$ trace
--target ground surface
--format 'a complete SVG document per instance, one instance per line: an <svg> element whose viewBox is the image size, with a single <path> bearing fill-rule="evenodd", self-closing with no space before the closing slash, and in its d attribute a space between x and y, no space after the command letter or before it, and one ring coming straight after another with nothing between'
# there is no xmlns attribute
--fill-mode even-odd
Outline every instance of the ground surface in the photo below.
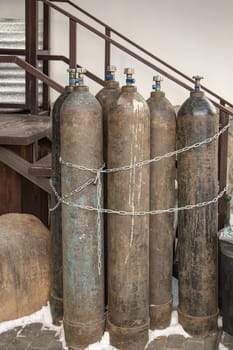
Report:
<svg viewBox="0 0 233 350"><path fill-rule="evenodd" d="M25 326L19 326L0 334L0 350L63 350L67 348L62 346L62 342L59 340L61 332L47 328L42 323L36 322L35 323L31 323ZM203 339L195 338L186 338L180 334L171 334L167 336L162 335L157 337L151 341L147 349L148 350L218 350L216 349L222 350L226 349L233 350L233 337L226 333L219 331L219 333L215 335ZM101 348L100 344L91 346L87 349L100 349L107 350L109 349L114 349L108 345L103 345Z"/></svg>

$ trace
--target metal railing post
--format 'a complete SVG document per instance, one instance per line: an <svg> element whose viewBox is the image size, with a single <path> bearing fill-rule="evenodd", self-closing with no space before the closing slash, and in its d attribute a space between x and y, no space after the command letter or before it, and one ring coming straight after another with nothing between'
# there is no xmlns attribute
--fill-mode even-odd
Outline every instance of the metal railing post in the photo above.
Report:
<svg viewBox="0 0 233 350"><path fill-rule="evenodd" d="M105 77L107 73L107 68L110 64L111 59L110 55L111 57L111 46L110 48L111 43L110 42L105 40ZM105 27L105 35L109 37L110 39L111 35L111 29L109 27Z"/></svg>
<svg viewBox="0 0 233 350"><path fill-rule="evenodd" d="M218 174L219 188L219 192L221 192L225 187L227 183L227 166L228 144L228 130L227 130L219 137L218 152ZM227 197L226 199L227 194L225 193L220 199L218 203L218 228L219 230L223 228L226 222L227 210ZM219 113L219 117L220 129L221 129L229 123L229 114L222 110L220 110ZM224 106L225 106L225 102L222 100L220 100L220 104Z"/></svg>
<svg viewBox="0 0 233 350"><path fill-rule="evenodd" d="M77 30L76 22L72 19L70 17L69 26L69 54L70 64L70 68L74 68L76 67L77 57L76 48Z"/></svg>
<svg viewBox="0 0 233 350"><path fill-rule="evenodd" d="M43 50L47 50L46 51L50 49L50 8L47 4L43 4ZM49 105L49 89L47 84L43 83L43 110L44 110L48 111L50 106ZM49 76L49 61L47 60L43 60L43 73Z"/></svg>
<svg viewBox="0 0 233 350"><path fill-rule="evenodd" d="M26 41L26 62L37 68L37 60L38 38L38 2L35 0L25 0L25 17L26 23L25 21ZM27 72L26 75L26 106L32 114L37 114L38 110L38 86L37 79Z"/></svg>

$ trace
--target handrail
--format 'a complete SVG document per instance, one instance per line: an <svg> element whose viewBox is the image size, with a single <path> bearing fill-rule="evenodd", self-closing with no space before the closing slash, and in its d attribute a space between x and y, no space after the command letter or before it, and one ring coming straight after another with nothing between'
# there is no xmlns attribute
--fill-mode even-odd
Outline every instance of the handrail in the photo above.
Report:
<svg viewBox="0 0 233 350"><path fill-rule="evenodd" d="M23 60L16 56L0 56L0 63L14 63L16 64L35 77L47 84L48 86L61 93L64 92L64 87L62 87L62 86L51 79L45 74L43 73L39 70Z"/></svg>
<svg viewBox="0 0 233 350"><path fill-rule="evenodd" d="M144 58L140 56L131 50L125 47L121 44L102 33L100 31L81 20L72 14L50 2L49 0L38 0L36 1L41 1L70 19L71 20L79 24L103 39L108 42L117 47L121 50L125 52L136 59L169 79L189 91L193 91L193 88L173 76ZM233 116L233 112L226 108L221 104L214 101L210 99L210 100L216 107L232 116ZM220 97L219 98L223 104L228 104L228 105L233 107L233 106L224 99Z"/></svg>
<svg viewBox="0 0 233 350"><path fill-rule="evenodd" d="M54 55L48 54L50 55L44 55L38 54L38 59L43 60L60 61L61 61L67 64L70 64L70 62L69 58L63 55ZM104 80L100 79L99 77L87 70L85 74L85 75L99 84L103 86L104 86L105 83ZM82 68L80 65L76 64L77 67Z"/></svg>
<svg viewBox="0 0 233 350"><path fill-rule="evenodd" d="M67 64L71 63L70 62L69 58L63 55L58 55L44 54L45 50L38 50L38 52L37 56L39 60L51 60L62 61ZM11 55L16 57L16 55L19 56L24 56L25 54L25 49L1 49L0 47L0 55ZM104 80L101 79L97 76L89 71L86 71L86 74L88 77L96 82L101 85L104 86ZM80 68L81 68L81 66L77 64L76 66Z"/></svg>
<svg viewBox="0 0 233 350"><path fill-rule="evenodd" d="M72 6L85 15L104 27L112 32L139 50L147 55L160 63L182 77L191 82L195 81L187 75L177 69L158 57L153 54L122 34L107 24L97 18L69 0L67 0L63 2L65 2ZM209 89L203 85L202 84L202 89L211 95L220 100L224 103L233 108L233 104L232 104L228 101Z"/></svg>

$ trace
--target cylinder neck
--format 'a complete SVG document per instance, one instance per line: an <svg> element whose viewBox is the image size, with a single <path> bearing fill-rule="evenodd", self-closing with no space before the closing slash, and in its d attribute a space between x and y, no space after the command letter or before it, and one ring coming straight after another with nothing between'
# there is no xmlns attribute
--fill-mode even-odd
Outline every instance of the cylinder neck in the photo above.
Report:
<svg viewBox="0 0 233 350"><path fill-rule="evenodd" d="M151 97L161 97L159 98L164 97L165 97L165 93L162 91L158 91L156 90L151 92Z"/></svg>
<svg viewBox="0 0 233 350"><path fill-rule="evenodd" d="M68 92L72 92L73 91L75 86L68 85L66 86L65 87L65 91Z"/></svg>
<svg viewBox="0 0 233 350"><path fill-rule="evenodd" d="M88 92L89 91L89 87L85 85L76 85L73 91L78 92Z"/></svg>
<svg viewBox="0 0 233 350"><path fill-rule="evenodd" d="M105 83L105 88L114 89L118 89L119 87L119 82L114 80L106 80Z"/></svg>
<svg viewBox="0 0 233 350"><path fill-rule="evenodd" d="M190 94L191 97L203 97L204 96L204 92L202 91L191 91Z"/></svg>
<svg viewBox="0 0 233 350"><path fill-rule="evenodd" d="M137 87L134 85L126 85L122 87L122 92L128 92L132 93L133 92L137 92Z"/></svg>

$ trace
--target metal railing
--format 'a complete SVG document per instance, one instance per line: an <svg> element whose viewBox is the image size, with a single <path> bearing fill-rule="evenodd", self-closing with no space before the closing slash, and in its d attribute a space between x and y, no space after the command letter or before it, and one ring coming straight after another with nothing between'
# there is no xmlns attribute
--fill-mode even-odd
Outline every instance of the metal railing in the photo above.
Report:
<svg viewBox="0 0 233 350"><path fill-rule="evenodd" d="M38 109L37 92L37 78L41 79L45 84L45 90L47 85L55 87L50 78L48 81L42 76L38 70L31 68L36 66L38 59L43 60L44 63L43 74L48 76L49 72L48 65L48 60L61 60L66 63L72 68L77 67L77 44L76 39L77 25L80 25L104 40L105 44L105 59L104 66L106 71L107 66L111 63L111 45L115 46L123 52L129 55L146 66L151 68L176 84L190 91L194 90L188 83L192 82L193 87L193 79L192 79L174 67L159 58L117 31L113 28L101 21L69 0L64 1L54 0L25 0L26 14L26 49L25 51L27 64L24 67L27 73L26 80L27 105L31 111L35 113ZM48 50L49 46L49 34L50 12L51 8L69 19L69 58L62 55L50 55ZM233 116L233 112L226 107L233 108L233 104L202 85L202 89L210 95L212 103L220 110L220 129L229 123L229 115ZM226 131L219 139L219 177L220 191L226 186L226 171L227 143L228 135ZM55 2L65 2L100 25L104 27L104 33L65 10L61 7L56 5ZM38 2L43 3L44 17L44 40L43 51L37 51L37 44ZM111 37L112 33L132 46L148 57L147 59L142 56ZM222 198L220 202L219 216L220 220L220 227L223 226L223 219L225 211L225 205ZM164 66L183 79L187 80L186 83L182 81L157 65L154 61ZM103 85L104 81L88 71L87 75L99 84ZM23 61L17 61L15 56L14 60L23 67ZM45 100L48 99L48 90L45 94ZM2 56L1 61L3 61L8 56ZM49 104L45 101L44 106ZM213 97L219 101L212 100ZM19 55L24 52L18 52Z"/></svg>
<svg viewBox="0 0 233 350"><path fill-rule="evenodd" d="M110 65L111 45L115 46L123 52L129 55L145 65L151 68L170 80L189 91L194 89L176 77L170 74L166 71L150 61L152 59L158 62L176 74L189 82L192 82L192 87L194 81L189 77L174 67L159 58L148 51L100 20L78 6L69 0L63 1L104 27L105 34L66 11L48 0L36 0L43 2L45 5L50 7L69 18L70 47L70 52L69 56L71 69L76 66L76 37L77 23L104 40L105 42L105 72L108 65ZM218 158L219 180L219 191L221 191L225 188L227 180L227 159L228 137L228 132L226 132L219 137L219 154ZM201 88L211 96L210 101L219 109L220 119L220 129L227 125L229 122L229 115L233 116L233 111L225 107L227 106L233 109L233 105L228 101L204 86ZM225 195L219 201L219 228L223 227L225 222L226 210L227 205ZM142 53L147 55L149 59L146 59L115 40L111 39L111 32L131 45ZM219 101L212 100L213 97Z"/></svg>
<svg viewBox="0 0 233 350"><path fill-rule="evenodd" d="M34 77L35 77L43 82L47 85L55 90L60 93L64 92L64 87L59 84L50 78L45 74L27 62L26 62L18 57L13 55L1 56L0 54L0 63L14 63L21 67L22 68Z"/></svg>

